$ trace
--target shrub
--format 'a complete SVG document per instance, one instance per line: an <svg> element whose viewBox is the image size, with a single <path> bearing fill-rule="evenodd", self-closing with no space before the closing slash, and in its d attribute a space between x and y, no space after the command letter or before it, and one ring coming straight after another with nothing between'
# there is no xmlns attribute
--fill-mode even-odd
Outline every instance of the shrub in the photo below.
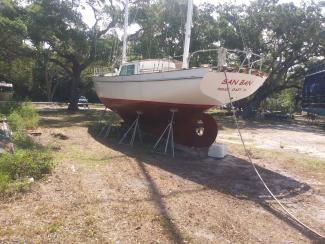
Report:
<svg viewBox="0 0 325 244"><path fill-rule="evenodd" d="M18 131L12 134L12 141L14 144L16 148L25 149L29 150L32 149L43 149L43 146L37 143L29 136L23 131Z"/></svg>
<svg viewBox="0 0 325 244"><path fill-rule="evenodd" d="M52 158L49 151L45 150L26 150L18 149L13 154L7 153L0 156L0 171L3 174L8 175L10 180L15 180L21 178L28 177L32 177L36 179L40 179L43 174L49 173L52 167Z"/></svg>
<svg viewBox="0 0 325 244"><path fill-rule="evenodd" d="M19 113L24 120L24 124L26 129L35 129L38 125L39 120L39 116L36 110L31 102L23 102L18 110L19 112Z"/></svg>
<svg viewBox="0 0 325 244"><path fill-rule="evenodd" d="M25 129L26 128L25 125L24 120L20 114L16 111L14 111L9 115L8 120L9 126L12 131L21 131Z"/></svg>
<svg viewBox="0 0 325 244"><path fill-rule="evenodd" d="M12 131L21 131L25 129L34 129L37 127L39 120L39 116L36 110L33 106L31 102L24 102L19 105L17 105L13 106L10 113L8 117L8 122L10 127Z"/></svg>
<svg viewBox="0 0 325 244"><path fill-rule="evenodd" d="M9 177L9 175L4 172L1 172L0 170L0 193L5 191L7 189L10 182Z"/></svg>
<svg viewBox="0 0 325 244"><path fill-rule="evenodd" d="M11 130L13 131L12 140L15 146L16 150L13 154L7 153L0 154L0 195L11 191L14 192L23 189L27 181L26 177L32 177L35 179L40 179L45 174L50 173L52 166L52 157L49 150L45 149L30 138L24 129L34 129L37 127L39 120L38 114L31 102L24 102L19 104L15 104L10 108L5 108L1 110L8 118L8 122Z"/></svg>

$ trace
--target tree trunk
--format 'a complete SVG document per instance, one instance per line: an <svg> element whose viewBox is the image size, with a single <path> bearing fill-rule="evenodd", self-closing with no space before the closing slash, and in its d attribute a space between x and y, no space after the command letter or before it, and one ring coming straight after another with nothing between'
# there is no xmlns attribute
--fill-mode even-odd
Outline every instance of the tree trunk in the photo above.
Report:
<svg viewBox="0 0 325 244"><path fill-rule="evenodd" d="M44 64L45 79L46 85L46 90L47 98L48 102L52 102L51 95L51 85L49 76L48 63L48 59L45 59Z"/></svg>
<svg viewBox="0 0 325 244"><path fill-rule="evenodd" d="M58 85L59 85L59 81L53 81L55 82L52 87L51 91L49 95L49 101L52 102L53 100L53 98L57 89Z"/></svg>
<svg viewBox="0 0 325 244"><path fill-rule="evenodd" d="M68 109L69 111L73 112L78 110L78 106L79 90L78 92L79 85L81 82L81 70L82 72L80 65L74 65L73 70L73 74L71 86L70 97Z"/></svg>
<svg viewBox="0 0 325 244"><path fill-rule="evenodd" d="M259 107L262 101L264 100L274 92L278 90L279 90L279 85L276 84L276 79L270 77L265 82L250 99L247 100L242 102L239 102L240 106L243 110L242 114L242 117L248 119L248 118L252 118L256 115L256 111Z"/></svg>

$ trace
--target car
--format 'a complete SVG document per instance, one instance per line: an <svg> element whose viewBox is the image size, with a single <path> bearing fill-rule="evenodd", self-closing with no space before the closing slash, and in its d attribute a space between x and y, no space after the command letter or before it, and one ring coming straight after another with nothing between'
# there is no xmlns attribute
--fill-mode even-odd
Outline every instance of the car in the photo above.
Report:
<svg viewBox="0 0 325 244"><path fill-rule="evenodd" d="M84 96L80 96L78 100L78 107L89 108L88 103L88 101L86 97Z"/></svg>

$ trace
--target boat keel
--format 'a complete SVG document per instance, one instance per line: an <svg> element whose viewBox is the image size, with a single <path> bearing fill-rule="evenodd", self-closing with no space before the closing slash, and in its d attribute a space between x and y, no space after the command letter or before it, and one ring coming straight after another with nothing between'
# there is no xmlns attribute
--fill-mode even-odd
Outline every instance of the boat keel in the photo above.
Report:
<svg viewBox="0 0 325 244"><path fill-rule="evenodd" d="M203 113L196 113L198 114L193 114L187 117L180 118L176 119L175 126L175 143L191 147L201 148L208 147L214 142L217 136L218 132L218 127L216 122L214 118L210 115Z"/></svg>

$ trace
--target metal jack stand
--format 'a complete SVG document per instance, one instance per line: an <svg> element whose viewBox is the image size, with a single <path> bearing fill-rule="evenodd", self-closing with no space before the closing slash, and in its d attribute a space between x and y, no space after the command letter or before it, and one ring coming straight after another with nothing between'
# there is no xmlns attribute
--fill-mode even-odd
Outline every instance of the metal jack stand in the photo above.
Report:
<svg viewBox="0 0 325 244"><path fill-rule="evenodd" d="M138 135L141 142L142 144L142 138L141 131L139 125L140 115L141 117L142 113L141 111L136 111L137 115L137 118L135 120L124 134L119 142L119 144L122 144L123 142L131 131L132 131L132 133L129 145L130 145L132 148L135 140L136 134L138 131Z"/></svg>
<svg viewBox="0 0 325 244"><path fill-rule="evenodd" d="M155 151L159 145L159 144L162 140L165 135L166 134L167 134L166 143L164 149L164 154L167 154L167 152L169 141L172 150L172 154L173 158L175 156L174 151L174 132L173 128L174 120L174 114L179 110L177 109L171 109L170 112L172 113L171 118L171 119L163 132L155 144L153 148L153 151Z"/></svg>
<svg viewBox="0 0 325 244"><path fill-rule="evenodd" d="M104 137L102 138L107 138L109 136L112 126L111 124L108 124L104 126L103 127L98 134L99 137L104 134Z"/></svg>
<svg viewBox="0 0 325 244"><path fill-rule="evenodd" d="M105 109L102 113L98 122L97 123L98 128L99 130L100 128L99 133L96 135L99 137L103 135L104 133L104 138L107 138L109 136L112 126L112 124L108 123L109 124L105 125L100 129L101 128L100 127L103 122L103 118L107 112L108 108L106 106Z"/></svg>

